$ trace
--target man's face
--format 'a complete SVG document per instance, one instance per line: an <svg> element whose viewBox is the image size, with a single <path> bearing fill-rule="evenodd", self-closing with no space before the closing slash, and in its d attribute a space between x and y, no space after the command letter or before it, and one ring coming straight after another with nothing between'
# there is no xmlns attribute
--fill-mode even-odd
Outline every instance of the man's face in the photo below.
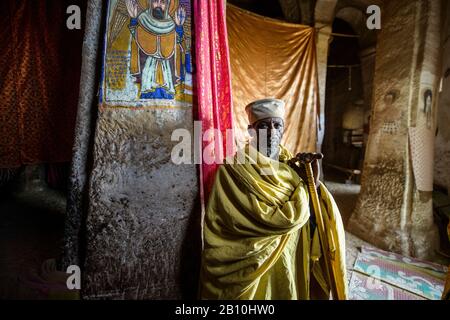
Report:
<svg viewBox="0 0 450 320"><path fill-rule="evenodd" d="M167 0L151 0L152 9L152 13L153 17L159 20L162 20L164 17L164 13L166 9L167 5Z"/></svg>
<svg viewBox="0 0 450 320"><path fill-rule="evenodd" d="M256 130L258 145L257 144L258 151L266 156L275 160L278 159L279 145L283 136L284 130L284 122L282 118L268 118L264 119L261 119L249 127Z"/></svg>

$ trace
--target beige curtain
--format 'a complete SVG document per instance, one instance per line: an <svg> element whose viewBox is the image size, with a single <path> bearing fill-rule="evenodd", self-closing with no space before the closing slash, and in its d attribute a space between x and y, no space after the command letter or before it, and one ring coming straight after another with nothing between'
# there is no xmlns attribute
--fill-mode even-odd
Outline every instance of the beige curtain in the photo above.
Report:
<svg viewBox="0 0 450 320"><path fill-rule="evenodd" d="M227 5L227 23L232 75L232 83L235 125L237 135L246 135L248 123L244 108L251 101L267 97L272 97L282 99L286 102L286 128L283 143L291 152L310 151L315 151L316 144L319 102L316 58L315 37L314 28L307 26L287 23L254 14L232 5Z"/></svg>

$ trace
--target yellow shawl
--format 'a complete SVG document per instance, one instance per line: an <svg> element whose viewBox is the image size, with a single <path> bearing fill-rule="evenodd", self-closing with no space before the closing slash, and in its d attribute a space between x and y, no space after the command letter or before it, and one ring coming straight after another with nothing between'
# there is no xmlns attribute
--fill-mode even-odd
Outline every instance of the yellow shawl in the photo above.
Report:
<svg viewBox="0 0 450 320"><path fill-rule="evenodd" d="M306 184L302 180L286 163L292 156L284 147L280 148L280 161L275 161L263 156L248 145L233 158L234 163L239 159L245 159L244 164L224 164L219 168L207 207L203 225L204 249L202 255L202 266L200 284L200 298L208 299L310 299L310 273L312 273L323 291L328 297L329 287L323 275L321 266L322 260L317 228L311 241L309 222L309 197ZM341 273L343 286L346 286L345 273L345 238L339 211L331 196L322 184L321 189L323 212L327 229L333 233L335 243L329 247L334 249L334 262ZM264 174L262 170L271 170L271 175Z"/></svg>

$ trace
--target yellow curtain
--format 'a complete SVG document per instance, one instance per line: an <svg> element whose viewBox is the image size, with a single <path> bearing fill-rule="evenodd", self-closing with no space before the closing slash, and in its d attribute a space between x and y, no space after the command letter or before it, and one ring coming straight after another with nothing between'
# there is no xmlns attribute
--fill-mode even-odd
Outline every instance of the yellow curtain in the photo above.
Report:
<svg viewBox="0 0 450 320"><path fill-rule="evenodd" d="M307 26L287 23L254 14L232 5L227 5L227 24L232 75L232 83L235 127L237 135L246 135L248 120L244 109L247 104L254 100L269 97L279 98L286 102L286 109L285 134L282 142L291 152L310 151L315 151L316 147L317 127L317 116L319 108L315 39L314 28Z"/></svg>

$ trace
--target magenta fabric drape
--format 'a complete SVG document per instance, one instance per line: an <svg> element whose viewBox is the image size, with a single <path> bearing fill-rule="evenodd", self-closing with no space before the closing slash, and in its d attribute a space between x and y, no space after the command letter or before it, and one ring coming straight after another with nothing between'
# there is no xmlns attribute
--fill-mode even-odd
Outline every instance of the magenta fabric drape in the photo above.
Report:
<svg viewBox="0 0 450 320"><path fill-rule="evenodd" d="M196 82L198 101L198 119L202 125L202 162L200 172L200 180L202 206L206 204L214 181L216 171L225 156L232 155L235 149L229 142L227 147L227 142L233 141L234 137L233 133L231 85L229 54L224 1L220 0L194 0L195 43L196 55Z"/></svg>

